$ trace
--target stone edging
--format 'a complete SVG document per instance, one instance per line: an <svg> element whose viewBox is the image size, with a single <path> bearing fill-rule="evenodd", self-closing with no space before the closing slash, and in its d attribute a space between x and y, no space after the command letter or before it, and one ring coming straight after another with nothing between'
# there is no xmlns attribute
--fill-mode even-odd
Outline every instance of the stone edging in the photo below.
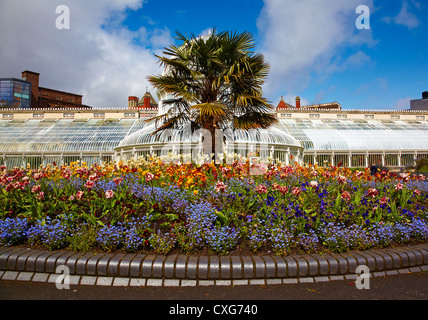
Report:
<svg viewBox="0 0 428 320"><path fill-rule="evenodd" d="M391 271L409 268L418 269L417 267L428 265L428 244L420 244L406 247L357 251L339 254L332 253L323 255L311 254L284 256L198 256L176 255L124 254L98 253L79 253L68 251L42 251L25 248L9 247L0 247L0 272L12 274L25 273L31 274L35 273L44 274L48 276L56 273L56 267L64 265L69 268L70 275L95 277L146 279L152 281L160 280L164 282L173 281L216 282L227 281L255 283L262 279L267 283L276 281L280 279L284 284L288 280L353 275L360 264L368 267L370 272L392 274Z"/></svg>

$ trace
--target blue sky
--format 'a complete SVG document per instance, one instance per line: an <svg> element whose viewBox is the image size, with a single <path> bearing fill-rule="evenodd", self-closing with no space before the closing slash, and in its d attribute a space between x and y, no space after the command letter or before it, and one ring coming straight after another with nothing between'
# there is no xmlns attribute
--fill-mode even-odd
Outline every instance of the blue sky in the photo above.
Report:
<svg viewBox="0 0 428 320"><path fill-rule="evenodd" d="M175 30L188 34L204 34L214 27L219 31L249 31L255 36L257 51L263 53L271 66L271 72L263 89L266 98L276 105L281 97L293 105L295 96L301 96L303 104L323 103L337 101L346 109L407 109L410 99L420 99L422 91L428 90L428 46L427 33L428 2L421 0L220 0L213 2L189 0L182 1L160 0L121 0L99 1L69 0L5 0L0 3L0 37L2 44L0 51L0 77L20 77L21 71L29 69L41 73L41 85L83 94L84 103L95 106L126 106L128 95L142 96L149 85L146 77L160 72L154 53L159 54L164 47L174 43ZM63 3L70 8L70 30L55 29L55 8ZM358 30L354 24L359 15L355 10L361 4L370 8L370 29Z"/></svg>

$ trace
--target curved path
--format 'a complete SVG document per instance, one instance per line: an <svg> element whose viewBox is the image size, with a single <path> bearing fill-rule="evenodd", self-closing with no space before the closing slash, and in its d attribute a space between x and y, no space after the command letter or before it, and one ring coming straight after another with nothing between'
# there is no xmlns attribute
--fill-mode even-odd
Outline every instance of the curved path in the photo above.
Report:
<svg viewBox="0 0 428 320"><path fill-rule="evenodd" d="M0 247L0 280L10 280L44 282L55 282L68 273L71 284L89 285L146 286L170 286L247 285L301 283L357 278L361 271L357 270L357 266L367 266L370 276L382 276L396 274L402 272L419 272L428 270L428 243L397 248L377 249L362 251L355 251L339 254L332 253L320 255L316 254L293 255L289 256L205 256L95 253L78 253L70 251L42 251L19 247Z"/></svg>

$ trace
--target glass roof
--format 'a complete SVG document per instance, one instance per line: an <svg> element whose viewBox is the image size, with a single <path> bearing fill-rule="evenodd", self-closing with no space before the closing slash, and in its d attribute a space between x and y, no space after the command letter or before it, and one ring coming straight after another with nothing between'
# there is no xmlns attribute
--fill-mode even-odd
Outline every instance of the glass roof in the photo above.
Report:
<svg viewBox="0 0 428 320"><path fill-rule="evenodd" d="M281 119L280 122L282 129L290 134L298 140L306 150L428 150L428 122L424 121L419 122L393 121L388 121L384 122L373 120L366 121L356 120L315 120L305 119L301 120Z"/></svg>
<svg viewBox="0 0 428 320"><path fill-rule="evenodd" d="M143 119L98 120L94 119L83 121L68 119L63 119L56 121L37 119L24 121L14 120L0 120L0 153L5 152L28 153L35 152L39 153L94 152L111 151L120 146L128 146L164 142L184 141L200 142L200 135L186 136L184 130L165 132L157 136L150 136L155 126L145 124ZM234 142L239 143L263 143L294 146L301 146L308 150L354 150L358 151L373 150L428 150L428 121L371 121L357 120L281 119L276 126L266 130L234 131Z"/></svg>
<svg viewBox="0 0 428 320"><path fill-rule="evenodd" d="M124 147L138 145L155 143L192 142L200 142L200 133L190 134L190 132L185 130L167 130L161 133L154 135L150 134L155 130L155 126L152 124L140 130L129 136L120 143L118 147ZM293 137L289 134L275 127L268 129L263 129L244 131L246 130L237 130L233 131L233 136L234 142L238 143L273 144L294 146L301 147L300 143ZM230 134L233 130L225 130L224 133L227 141L230 141Z"/></svg>
<svg viewBox="0 0 428 320"><path fill-rule="evenodd" d="M39 120L29 120L24 122L14 121L0 121L0 152L24 152L28 153L35 152L77 152L100 151L111 151L128 135L142 128L144 124L142 119L123 119L119 121L102 120L92 119L84 122L67 119L54 122Z"/></svg>

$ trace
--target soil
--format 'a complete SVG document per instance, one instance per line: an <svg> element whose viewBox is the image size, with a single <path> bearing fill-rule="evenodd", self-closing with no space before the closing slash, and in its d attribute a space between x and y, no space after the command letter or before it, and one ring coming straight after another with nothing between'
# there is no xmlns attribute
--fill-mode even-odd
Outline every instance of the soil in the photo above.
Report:
<svg viewBox="0 0 428 320"><path fill-rule="evenodd" d="M157 253L153 250L142 249L137 251L129 252L123 249L118 249L107 252L98 247L94 247L87 251L83 251L81 252L101 253L124 254L141 254L164 255L180 255L203 256L218 256L221 254L214 253L205 248L189 253L184 252L176 247L166 254L161 254ZM244 244L240 245L237 245L235 249L229 252L226 256L265 256L276 255L265 245L255 252L251 251L249 247ZM384 249L401 248L413 245L422 244L428 244L428 242L424 241L411 240L407 243L392 243L387 247L382 248ZM43 251L50 251L42 245L31 245L26 243L14 246L18 248L26 248ZM304 255L309 253L307 252L299 249L296 249L280 256ZM319 250L310 253L318 254L322 255L325 254L334 253L326 248L320 248ZM67 248L64 248L54 251L71 251ZM382 249L379 247L374 247L370 249ZM360 250L351 250L355 252Z"/></svg>

